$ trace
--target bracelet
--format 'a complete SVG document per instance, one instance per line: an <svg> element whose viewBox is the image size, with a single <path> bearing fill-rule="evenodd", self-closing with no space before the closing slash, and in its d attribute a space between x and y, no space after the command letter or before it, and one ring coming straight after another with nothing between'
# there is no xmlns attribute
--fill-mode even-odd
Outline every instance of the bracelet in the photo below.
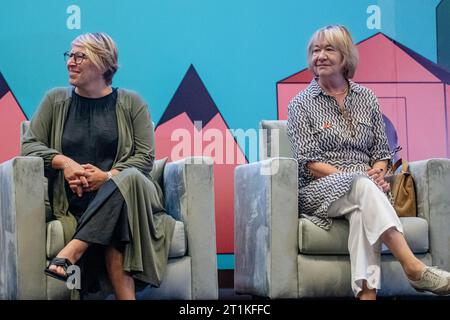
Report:
<svg viewBox="0 0 450 320"><path fill-rule="evenodd" d="M110 180L113 176L110 170L109 172L108 170L107 175L107 180L106 181Z"/></svg>

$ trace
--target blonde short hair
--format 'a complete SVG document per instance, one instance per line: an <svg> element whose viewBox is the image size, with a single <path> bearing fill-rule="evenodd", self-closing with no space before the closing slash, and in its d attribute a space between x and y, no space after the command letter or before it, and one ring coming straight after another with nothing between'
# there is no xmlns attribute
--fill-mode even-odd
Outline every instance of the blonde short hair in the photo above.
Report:
<svg viewBox="0 0 450 320"><path fill-rule="evenodd" d="M347 80L354 76L359 59L357 49L348 30L343 25L330 25L317 30L310 39L307 49L307 57L309 70L314 74L312 56L314 43L317 41L325 40L342 54L343 58L343 75Z"/></svg>
<svg viewBox="0 0 450 320"><path fill-rule="evenodd" d="M115 43L111 37L105 33L88 33L77 36L72 42L72 45L84 48L88 57L98 69L104 71L103 76L107 85L112 84L112 79L118 68L118 51Z"/></svg>

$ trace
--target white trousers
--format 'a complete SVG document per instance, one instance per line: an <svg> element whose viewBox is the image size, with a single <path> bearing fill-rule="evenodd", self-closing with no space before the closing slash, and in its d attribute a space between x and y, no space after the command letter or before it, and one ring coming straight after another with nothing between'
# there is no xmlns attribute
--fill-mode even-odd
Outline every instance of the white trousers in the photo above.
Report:
<svg viewBox="0 0 450 320"><path fill-rule="evenodd" d="M367 280L367 287L370 289L380 289L380 281L381 277L380 262L381 243L380 238L384 231L394 226L399 232L403 233L403 229L400 221L394 209L385 194L367 177L362 175L356 177L353 181L351 189L342 197L332 203L327 212L328 216L334 218L344 215L349 222L349 229L348 248L350 252L352 289L356 297L362 289L363 280Z"/></svg>

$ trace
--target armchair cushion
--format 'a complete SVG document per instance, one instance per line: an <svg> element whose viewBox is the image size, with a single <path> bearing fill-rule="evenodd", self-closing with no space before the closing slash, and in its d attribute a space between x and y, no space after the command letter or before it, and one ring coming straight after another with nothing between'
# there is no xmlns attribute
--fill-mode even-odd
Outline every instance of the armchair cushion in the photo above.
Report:
<svg viewBox="0 0 450 320"><path fill-rule="evenodd" d="M153 181L157 182L162 188L163 186L163 175L165 166L168 159L166 156L165 158L159 159L154 161L152 171L151 169L150 176L152 177Z"/></svg>
<svg viewBox="0 0 450 320"><path fill-rule="evenodd" d="M408 244L413 252L416 254L425 253L429 252L429 225L426 219L417 217L401 217L400 219L404 229L404 235ZM382 254L388 253L391 254L390 250L383 244L382 249Z"/></svg>
<svg viewBox="0 0 450 320"><path fill-rule="evenodd" d="M317 226L309 220L304 218L299 218L299 225L298 241L299 245L299 253L305 254L336 255L348 255L348 244L347 246L349 228L347 219L335 219L330 230L327 231ZM428 224L425 219L417 217L400 218L404 229L405 237L411 249L415 253L425 253L429 251L428 232ZM383 245L382 254L391 252Z"/></svg>
<svg viewBox="0 0 450 320"><path fill-rule="evenodd" d="M52 209L50 204L48 192L48 179L45 177L43 177L44 187L44 200L45 212L46 222L48 222L54 219L53 212L52 214Z"/></svg>
<svg viewBox="0 0 450 320"><path fill-rule="evenodd" d="M62 250L64 246L64 242L63 227L59 220L53 220L46 224L47 229L46 246L46 254L48 259L52 259L52 258L56 257L57 253Z"/></svg>
<svg viewBox="0 0 450 320"><path fill-rule="evenodd" d="M180 221L176 221L174 233L172 238L171 245L169 249L169 258L173 258L180 257L184 256L186 253L186 239L185 228L184 223Z"/></svg>
<svg viewBox="0 0 450 320"><path fill-rule="evenodd" d="M347 245L349 229L348 220L339 218L334 220L331 229L327 231L319 227L308 219L304 218L299 218L299 229L298 236L299 252L305 254L336 254L349 255Z"/></svg>

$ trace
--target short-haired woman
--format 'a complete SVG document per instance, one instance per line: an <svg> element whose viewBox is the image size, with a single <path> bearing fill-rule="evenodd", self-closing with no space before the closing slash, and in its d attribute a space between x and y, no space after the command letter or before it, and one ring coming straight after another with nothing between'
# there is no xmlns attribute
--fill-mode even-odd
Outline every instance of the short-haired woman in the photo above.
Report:
<svg viewBox="0 0 450 320"><path fill-rule="evenodd" d="M149 174L155 157L153 128L147 105L135 92L111 87L113 77L118 68L118 54L116 46L111 37L104 33L88 33L79 36L73 40L71 50L65 53L71 87L53 89L47 93L33 118L23 143L22 155L43 157L46 175L49 179L49 191L53 214L63 225L65 246L49 264L45 271L47 275L65 281L68 276L67 267L76 263L81 266L82 292L97 291L99 273L106 270L117 299L135 299L134 278L155 285L159 285L167 263L168 252L174 229L174 220L165 213L162 201L162 192L158 184L153 182Z"/></svg>

